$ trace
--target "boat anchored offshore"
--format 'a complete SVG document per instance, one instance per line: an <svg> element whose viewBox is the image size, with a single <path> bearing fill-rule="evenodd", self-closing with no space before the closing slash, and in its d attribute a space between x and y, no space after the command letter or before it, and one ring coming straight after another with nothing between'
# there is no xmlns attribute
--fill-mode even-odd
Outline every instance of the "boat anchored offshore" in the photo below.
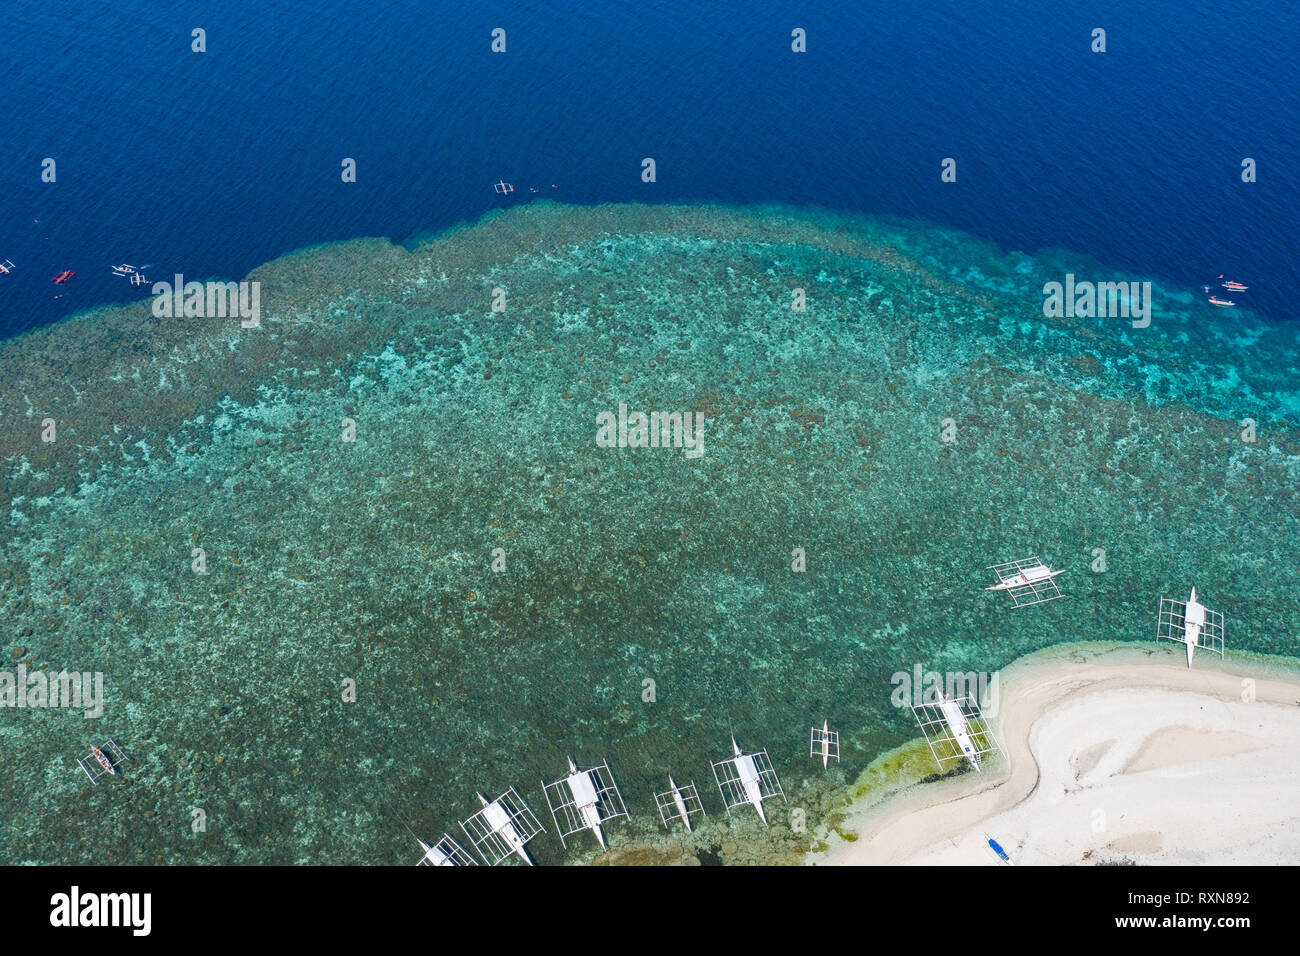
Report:
<svg viewBox="0 0 1300 956"><path fill-rule="evenodd" d="M10 260L6 259L0 261L0 272L7 276L16 266Z"/></svg>
<svg viewBox="0 0 1300 956"><path fill-rule="evenodd" d="M1215 296L1211 295L1207 301L1212 305L1223 308L1233 307L1237 304L1230 300L1221 300Z"/></svg>
<svg viewBox="0 0 1300 956"><path fill-rule="evenodd" d="M66 282L76 274L70 270L66 270L61 272L52 278L51 281L57 284L61 284Z"/></svg>
<svg viewBox="0 0 1300 956"><path fill-rule="evenodd" d="M526 851L526 844L545 829L512 787L495 800L489 801L480 793L475 793L483 808L459 824L487 865L497 865L513 854L531 866L532 862Z"/></svg>
<svg viewBox="0 0 1300 956"><path fill-rule="evenodd" d="M628 816L625 805L606 762L588 770L579 770L573 760L568 758L569 775L551 783L543 782L543 789L562 843L567 848L566 838L582 830L591 830L602 848L607 848L601 825L615 818Z"/></svg>
<svg viewBox="0 0 1300 956"><path fill-rule="evenodd" d="M1035 555L1029 558L1021 559L990 567L999 581L993 585L986 587L985 591L1005 591L1011 597L1013 609L1046 602L1063 596L1054 579L1063 573L1065 569L1053 570Z"/></svg>
<svg viewBox="0 0 1300 956"><path fill-rule="evenodd" d="M810 756L814 758L820 756L823 763L823 769L827 768L829 759L834 759L838 762L840 758L839 739L838 733L829 731L828 721L824 721L823 728L812 727L810 739Z"/></svg>
<svg viewBox="0 0 1300 956"><path fill-rule="evenodd" d="M765 826L767 822L762 804L764 800L777 796L787 800L765 749L748 755L744 753L732 737L734 756L712 763L713 771L728 814L732 809L745 804L753 805Z"/></svg>
<svg viewBox="0 0 1300 956"><path fill-rule="evenodd" d="M683 822L688 832L692 830L690 816L696 813L706 815L693 780L686 787L678 787L670 774L669 779L670 790L655 794L656 801L663 825L668 829L671 821L679 819Z"/></svg>
<svg viewBox="0 0 1300 956"><path fill-rule="evenodd" d="M92 746L88 754L77 759L78 764L91 780L92 784L97 784L98 779L104 775L117 775L117 766L129 758L114 740L110 739L98 747Z"/></svg>
<svg viewBox="0 0 1300 956"><path fill-rule="evenodd" d="M120 276L130 276L138 271L135 267L127 264L118 265L112 266L112 274Z"/></svg>
<svg viewBox="0 0 1300 956"><path fill-rule="evenodd" d="M1191 667L1195 649L1201 646L1224 657L1224 615L1204 607L1198 600L1196 589L1192 587L1189 600L1184 603L1161 596L1158 614L1157 641L1164 639L1185 643L1187 666Z"/></svg>

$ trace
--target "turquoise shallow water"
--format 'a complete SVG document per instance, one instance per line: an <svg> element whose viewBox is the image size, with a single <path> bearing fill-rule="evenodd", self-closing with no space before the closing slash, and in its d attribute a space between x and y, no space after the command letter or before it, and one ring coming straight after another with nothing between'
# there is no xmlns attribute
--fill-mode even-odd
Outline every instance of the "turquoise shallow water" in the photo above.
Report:
<svg viewBox="0 0 1300 956"><path fill-rule="evenodd" d="M1068 639L1151 640L1157 597L1197 585L1206 604L1227 614L1229 649L1296 656L1300 585L1296 492L1300 463L1300 354L1295 326L1209 312L1195 295L1156 287L1152 326L1133 330L1125 319L1044 319L1041 286L1064 275L1131 280L1070 253L1014 254L953 231L810 210L533 204L406 247L372 239L309 249L261 267L263 328L242 330L234 320L155 320L145 308L101 310L0 345L0 455L6 464L0 598L8 625L3 665L105 672L105 716L94 722L68 711L0 711L0 768L8 780L4 859L40 862L413 862L405 821L429 839L478 807L472 794L515 786L549 826L539 780L560 776L566 757L611 763L634 819L610 827L625 855L793 860L811 844L782 809L764 832L749 813L725 823L707 763L727 755L729 736L769 750L791 801L814 829L842 799L842 785L879 753L914 736L911 714L889 704L896 671L992 671L1023 653ZM706 452L596 447L596 414L631 409L704 413ZM1031 553L1064 567L1067 599L1017 612L982 591L986 565ZM699 783L711 821L690 841L655 839L653 797L669 774ZM126 775L91 788L73 758L110 735L133 757ZM844 764L825 776L807 759L807 727L826 718L843 733ZM532 844L540 862L564 860L553 834ZM194 547L206 549L207 574L190 571ZM790 571L792 548L806 549L807 572ZM791 288L806 289L808 310L791 311ZM39 440L44 417L59 423L56 442ZM195 807L207 814L207 832L190 832ZM356 421L356 442L340 440L343 419ZM506 290L506 312L490 311L496 287ZM1091 571L1095 548L1106 549L1106 572ZM344 679L357 681L357 702L341 699ZM1257 441L1242 441L1244 418L1256 421ZM505 549L506 571L491 570L494 548ZM953 420L956 442L939 440L943 420Z"/></svg>

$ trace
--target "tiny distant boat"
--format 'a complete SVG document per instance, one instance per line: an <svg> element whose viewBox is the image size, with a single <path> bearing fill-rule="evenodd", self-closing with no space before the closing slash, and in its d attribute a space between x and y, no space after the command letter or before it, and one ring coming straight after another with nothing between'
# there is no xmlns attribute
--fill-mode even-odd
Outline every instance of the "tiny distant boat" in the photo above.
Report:
<svg viewBox="0 0 1300 956"><path fill-rule="evenodd" d="M1234 281L1227 281L1222 284L1223 288L1235 292L1240 292L1248 290L1248 286L1242 284Z"/></svg>
<svg viewBox="0 0 1300 956"><path fill-rule="evenodd" d="M53 277L51 281L57 284L63 284L76 274L70 270L66 270Z"/></svg>
<svg viewBox="0 0 1300 956"><path fill-rule="evenodd" d="M124 277L129 276L137 271L136 268L128 264L114 265L112 269L113 274Z"/></svg>
<svg viewBox="0 0 1300 956"><path fill-rule="evenodd" d="M14 264L9 260L5 259L5 260L0 261L0 272L6 275L10 274L12 269L16 268Z"/></svg>
<svg viewBox="0 0 1300 956"><path fill-rule="evenodd" d="M987 844L991 851L997 856L1001 863L1010 866L1014 865L1004 849L989 835L985 833Z"/></svg>
<svg viewBox="0 0 1300 956"><path fill-rule="evenodd" d="M1233 307L1237 304L1230 300L1222 300L1213 295L1208 298L1209 304L1222 308Z"/></svg>

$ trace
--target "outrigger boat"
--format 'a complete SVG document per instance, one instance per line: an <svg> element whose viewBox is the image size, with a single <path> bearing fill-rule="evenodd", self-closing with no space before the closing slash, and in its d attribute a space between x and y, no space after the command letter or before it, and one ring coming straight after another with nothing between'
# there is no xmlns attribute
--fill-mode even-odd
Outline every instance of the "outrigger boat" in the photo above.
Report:
<svg viewBox="0 0 1300 956"><path fill-rule="evenodd" d="M1248 286L1233 281L1230 281L1222 283L1223 288L1233 292L1242 292L1247 290Z"/></svg>
<svg viewBox="0 0 1300 956"><path fill-rule="evenodd" d="M656 800L663 825L668 828L671 820L678 819L683 822L689 833L692 829L690 818L691 814L698 813L706 815L693 781L685 787L678 787L670 774L669 780L670 790L655 794Z"/></svg>
<svg viewBox="0 0 1300 956"><path fill-rule="evenodd" d="M10 274L12 269L16 268L14 264L9 260L6 259L0 262L0 272L6 275Z"/></svg>
<svg viewBox="0 0 1300 956"><path fill-rule="evenodd" d="M415 839L425 851L423 857L417 862L416 866L469 866L476 865L473 860L464 849L459 846L452 838L444 833L443 837L431 847L416 835Z"/></svg>
<svg viewBox="0 0 1300 956"><path fill-rule="evenodd" d="M582 830L591 830L603 850L608 848L601 825L619 816L627 817L626 808L607 763L581 771L570 757L568 761L569 773L565 778L549 783L543 781L544 792L563 845L567 848L566 838Z"/></svg>
<svg viewBox="0 0 1300 956"><path fill-rule="evenodd" d="M688 811L684 800L679 789L670 775L669 781L672 799L676 810L689 832L691 828Z"/></svg>
<svg viewBox="0 0 1300 956"><path fill-rule="evenodd" d="M137 271L136 267L126 264L112 266L112 273L119 276L129 276Z"/></svg>
<svg viewBox="0 0 1300 956"><path fill-rule="evenodd" d="M1223 614L1209 609L1199 602L1196 588L1192 587L1189 599L1185 603L1162 597L1159 605L1158 616L1157 641L1161 638L1185 643L1187 666L1191 668L1195 650L1199 647L1224 656L1225 631Z"/></svg>
<svg viewBox="0 0 1300 956"><path fill-rule="evenodd" d="M51 281L57 284L63 284L76 274L70 270L65 270L51 279Z"/></svg>
<svg viewBox="0 0 1300 956"><path fill-rule="evenodd" d="M93 784L97 784L98 779L105 774L117 775L116 767L128 758L114 740L110 739L100 746L92 746L88 754L77 759L78 764L88 776Z"/></svg>
<svg viewBox="0 0 1300 956"><path fill-rule="evenodd" d="M483 808L459 824L467 837L488 865L497 865L512 855L516 855L529 865L533 865L526 851L526 843L545 829L512 787L495 800L489 801L480 793L475 793Z"/></svg>
<svg viewBox="0 0 1300 956"><path fill-rule="evenodd" d="M486 820L492 825L494 832L529 866L534 865L526 851L526 841L523 836L513 825L512 816L498 801L489 802L481 793L475 793L484 808L481 812Z"/></svg>
<svg viewBox="0 0 1300 956"><path fill-rule="evenodd" d="M985 587L986 591L1004 591L1008 593L1015 608L1046 602L1063 596L1053 579L1063 573L1065 569L1053 570L1035 555L1031 557L990 567L998 580L994 585Z"/></svg>
<svg viewBox="0 0 1300 956"><path fill-rule="evenodd" d="M823 770L827 768L829 759L835 759L839 762L839 736L837 732L829 731L828 721L824 721L822 729L811 727L810 744L810 756L814 757L821 756L823 764Z"/></svg>
<svg viewBox="0 0 1300 956"><path fill-rule="evenodd" d="M980 756L999 750L998 746L974 698L969 697L955 698L946 694L930 703L923 702L912 706L920 727L942 772L947 772L949 763L965 760L977 771L982 771Z"/></svg>
<svg viewBox="0 0 1300 956"><path fill-rule="evenodd" d="M713 763L714 774L727 812L744 804L753 805L763 823L767 824L763 800L777 796L787 800L765 749L746 755L732 736L732 741L734 756Z"/></svg>
<svg viewBox="0 0 1300 956"><path fill-rule="evenodd" d="M1233 307L1237 304L1230 300L1222 300L1212 295L1208 299L1209 304L1223 308Z"/></svg>

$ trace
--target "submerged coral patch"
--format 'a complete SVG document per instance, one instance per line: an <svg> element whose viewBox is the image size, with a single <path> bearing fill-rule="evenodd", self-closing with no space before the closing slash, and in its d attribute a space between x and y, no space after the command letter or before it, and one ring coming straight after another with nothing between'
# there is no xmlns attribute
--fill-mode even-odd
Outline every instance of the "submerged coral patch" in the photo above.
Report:
<svg viewBox="0 0 1300 956"><path fill-rule="evenodd" d="M1299 614L1300 412L1296 330L1240 315L1210 320L1154 285L1151 325L1042 313L1043 282L1089 266L1005 253L977 239L923 226L777 208L565 206L538 202L406 247L374 239L307 249L259 268L261 324L154 319L146 305L97 310L0 345L0 460L4 465L0 600L12 647L32 669L104 672L102 718L34 710L0 721L0 765L12 780L6 859L54 863L395 863L413 859L403 820L436 834L479 808L474 794L516 786L535 811L569 755L612 767L632 814L608 834L627 860L794 862L843 805L842 791L876 756L914 737L912 713L890 706L893 673L995 670L1017 656L1063 639L1152 639L1157 596L1195 583L1232 622L1231 648L1295 654L1293 639L1272 626ZM731 733L750 749L767 747L790 802L766 804L772 826L722 812L708 764L729 754ZM1069 569L1067 598L1017 612L981 593L984 567L1022 550ZM710 817L685 843L661 837L653 797L671 774L697 782ZM121 776L88 792L74 757L109 735L132 756ZM808 727L828 717L843 732L843 764L826 773L808 757ZM667 427L667 444L617 441L621 406ZM685 417L707 423L701 455L683 453ZM563 859L557 840L539 837L529 848L544 863ZM613 445L596 437L613 414Z"/></svg>

